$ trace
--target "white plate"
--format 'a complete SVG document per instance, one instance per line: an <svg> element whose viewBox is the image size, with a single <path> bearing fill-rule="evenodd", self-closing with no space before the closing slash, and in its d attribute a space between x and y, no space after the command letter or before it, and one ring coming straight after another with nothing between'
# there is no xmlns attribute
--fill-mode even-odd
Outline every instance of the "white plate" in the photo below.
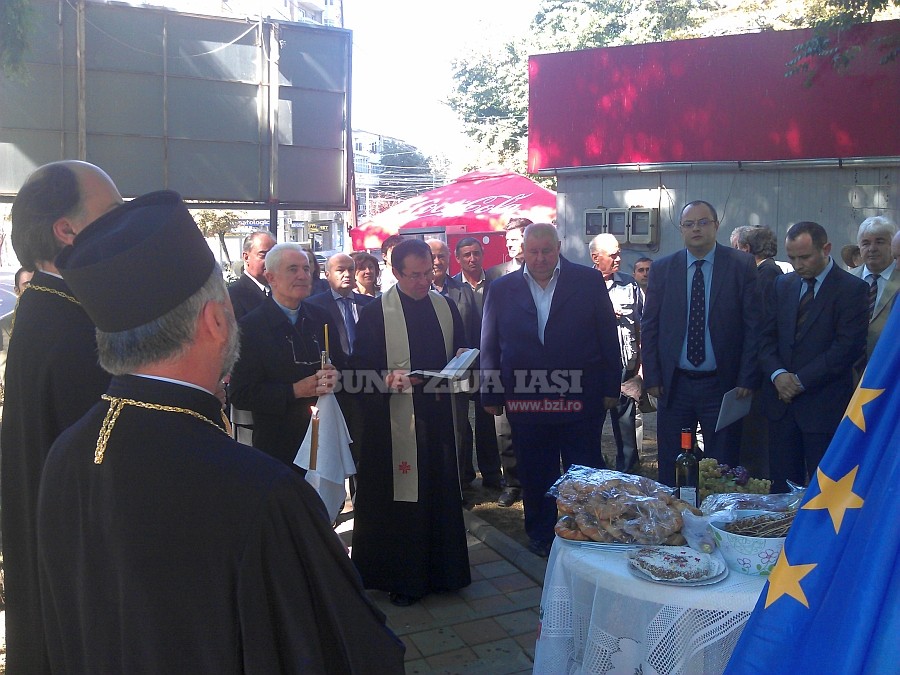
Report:
<svg viewBox="0 0 900 675"><path fill-rule="evenodd" d="M716 575L706 579L685 581L683 580L657 580L645 574L628 563L628 568L632 575L639 579L653 583L671 586L691 587L715 584L725 579L729 573L729 568L726 566L723 571Z"/></svg>

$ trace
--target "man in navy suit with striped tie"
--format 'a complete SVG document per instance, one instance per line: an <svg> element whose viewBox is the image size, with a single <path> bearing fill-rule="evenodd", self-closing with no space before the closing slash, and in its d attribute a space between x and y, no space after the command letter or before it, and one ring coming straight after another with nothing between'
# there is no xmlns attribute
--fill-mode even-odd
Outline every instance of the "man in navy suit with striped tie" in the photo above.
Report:
<svg viewBox="0 0 900 675"><path fill-rule="evenodd" d="M764 410L770 421L769 458L773 492L785 492L787 479L805 485L823 456L842 418L853 391L853 365L865 353L868 324L868 284L837 266L830 255L831 247L823 226L813 222L797 222L787 231L786 250L795 272L777 277L766 302L766 316L760 349L760 363L763 379L762 397Z"/></svg>

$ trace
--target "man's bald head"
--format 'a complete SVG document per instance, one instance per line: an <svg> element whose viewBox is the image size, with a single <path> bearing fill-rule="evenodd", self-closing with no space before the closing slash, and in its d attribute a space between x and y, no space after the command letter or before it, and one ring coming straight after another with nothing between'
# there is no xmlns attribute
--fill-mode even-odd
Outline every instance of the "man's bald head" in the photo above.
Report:
<svg viewBox="0 0 900 675"><path fill-rule="evenodd" d="M41 166L28 177L17 194L11 210L12 225L11 240L20 263L28 269L40 268L55 271L53 261L60 250L73 242L76 235L93 221L124 202L111 178L98 166L77 160L65 160Z"/></svg>
<svg viewBox="0 0 900 675"><path fill-rule="evenodd" d="M349 296L352 292L355 279L355 264L352 258L348 255L344 253L337 253L329 257L326 262L325 277L328 282L331 289L343 296Z"/></svg>

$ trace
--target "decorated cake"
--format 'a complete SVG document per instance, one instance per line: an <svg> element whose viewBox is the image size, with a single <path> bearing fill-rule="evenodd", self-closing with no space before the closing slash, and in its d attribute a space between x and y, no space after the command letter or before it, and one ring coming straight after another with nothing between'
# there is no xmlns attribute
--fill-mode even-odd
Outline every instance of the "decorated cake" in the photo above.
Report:
<svg viewBox="0 0 900 675"><path fill-rule="evenodd" d="M724 565L716 558L708 554L696 551L687 547L669 546L643 547L631 553L629 559L631 566L643 574L655 580L668 581L700 581L714 577L723 571Z"/></svg>

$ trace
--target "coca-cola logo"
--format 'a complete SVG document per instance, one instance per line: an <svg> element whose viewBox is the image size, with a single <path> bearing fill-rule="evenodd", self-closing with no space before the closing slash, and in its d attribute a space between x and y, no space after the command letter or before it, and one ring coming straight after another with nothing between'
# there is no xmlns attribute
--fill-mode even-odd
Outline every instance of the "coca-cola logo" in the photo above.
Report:
<svg viewBox="0 0 900 675"><path fill-rule="evenodd" d="M404 212L419 217L434 215L454 215L471 214L478 215L485 214L518 213L524 210L523 202L534 193L522 193L514 195L490 195L472 199L449 200L445 199L428 199L419 203L411 204Z"/></svg>

